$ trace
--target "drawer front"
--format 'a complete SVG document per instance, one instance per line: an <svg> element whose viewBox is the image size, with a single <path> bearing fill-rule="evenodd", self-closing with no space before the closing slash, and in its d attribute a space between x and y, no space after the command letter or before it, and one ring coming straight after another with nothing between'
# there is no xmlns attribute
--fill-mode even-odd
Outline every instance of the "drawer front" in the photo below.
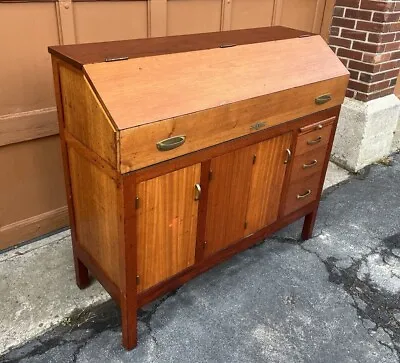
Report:
<svg viewBox="0 0 400 363"><path fill-rule="evenodd" d="M306 178L312 175L317 173L320 175L322 170L325 159L326 158L327 144L319 148L297 156L293 159L293 163L292 168L291 175L290 179L292 183L298 180Z"/></svg>
<svg viewBox="0 0 400 363"><path fill-rule="evenodd" d="M286 197L285 205L284 210L284 215L287 215L308 204L316 199L319 188L319 184L322 174L318 173L314 174L308 178L299 180L299 181L292 183L289 187Z"/></svg>
<svg viewBox="0 0 400 363"><path fill-rule="evenodd" d="M347 82L347 76L312 84L230 104L170 119L160 121L121 131L120 138L121 145L120 152L120 164L121 172L125 173L186 154L230 140L313 113L342 104ZM331 99L323 104L317 104L315 100L319 95L328 93L331 95Z"/></svg>
<svg viewBox="0 0 400 363"><path fill-rule="evenodd" d="M329 142L333 126L332 122L315 130L307 132L301 133L298 136L295 154L296 156L304 154L316 149L324 147L326 148Z"/></svg>

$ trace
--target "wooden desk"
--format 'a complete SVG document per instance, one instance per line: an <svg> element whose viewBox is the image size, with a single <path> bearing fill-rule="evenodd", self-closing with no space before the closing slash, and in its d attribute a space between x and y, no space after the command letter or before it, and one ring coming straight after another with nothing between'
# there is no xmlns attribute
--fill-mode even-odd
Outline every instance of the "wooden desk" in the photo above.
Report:
<svg viewBox="0 0 400 363"><path fill-rule="evenodd" d="M176 288L197 275L298 219L305 216L302 238L310 238L313 229L338 117L349 77L348 72L320 36L281 27L93 44L49 47L52 57L77 283L81 289L89 284L89 271L121 306L123 345L129 350L136 345L136 312L139 307Z"/></svg>

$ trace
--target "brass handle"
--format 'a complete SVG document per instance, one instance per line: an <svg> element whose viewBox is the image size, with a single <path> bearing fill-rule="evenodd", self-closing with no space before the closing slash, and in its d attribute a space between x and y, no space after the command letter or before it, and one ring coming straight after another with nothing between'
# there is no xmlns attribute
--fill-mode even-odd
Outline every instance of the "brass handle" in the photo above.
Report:
<svg viewBox="0 0 400 363"><path fill-rule="evenodd" d="M186 135L180 135L178 136L174 136L160 141L156 143L156 146L159 151L166 151L171 150L180 146L184 143L186 139Z"/></svg>
<svg viewBox="0 0 400 363"><path fill-rule="evenodd" d="M306 197L310 195L312 191L309 189L303 194L299 194L297 195L297 199L301 199Z"/></svg>
<svg viewBox="0 0 400 363"><path fill-rule="evenodd" d="M307 164L303 164L303 169L305 169L315 166L318 162L318 161L314 159L313 161Z"/></svg>
<svg viewBox="0 0 400 363"><path fill-rule="evenodd" d="M321 105L331 100L332 98L330 94L323 94L325 95L321 95L315 98L315 102L317 105Z"/></svg>
<svg viewBox="0 0 400 363"><path fill-rule="evenodd" d="M308 146L309 145L313 145L318 143L321 142L322 138L321 136L317 137L316 139L307 141Z"/></svg>
<svg viewBox="0 0 400 363"><path fill-rule="evenodd" d="M200 199L201 195L201 188L200 184L196 183L194 187L195 187L195 196L194 200L197 201Z"/></svg>
<svg viewBox="0 0 400 363"><path fill-rule="evenodd" d="M287 149L285 150L287 155L285 160L284 163L284 164L288 164L292 157L292 154L290 149Z"/></svg>

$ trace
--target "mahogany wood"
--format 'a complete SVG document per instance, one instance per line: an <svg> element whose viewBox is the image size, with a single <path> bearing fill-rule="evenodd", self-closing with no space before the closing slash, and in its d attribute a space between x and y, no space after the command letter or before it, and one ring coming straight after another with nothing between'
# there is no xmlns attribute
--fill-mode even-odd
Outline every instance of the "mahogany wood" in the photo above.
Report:
<svg viewBox="0 0 400 363"><path fill-rule="evenodd" d="M254 146L252 145L212 159L210 165L210 170L212 173L212 178L209 183L208 196L207 212L205 234L205 256L208 256L226 247L236 241L244 237L247 207L250 189L253 164L253 157L255 150Z"/></svg>
<svg viewBox="0 0 400 363"><path fill-rule="evenodd" d="M311 238L340 108L349 74L318 37L265 42L274 39L297 38L298 32L273 28L268 30L229 32L210 35L141 41L134 41L51 48L69 210L71 219L75 267L78 286L85 287L89 282L88 269L120 305L123 346L129 350L137 344L137 308L175 288L220 262L245 249L286 225L304 216L303 238ZM155 142L182 134L187 138L183 145L168 151L160 151ZM102 62L105 54L129 49L129 55L140 59L103 64L86 64ZM246 45L216 50L222 39L240 38ZM330 92L332 99L323 105L317 105L314 98ZM301 166L315 158L318 166L303 170ZM296 198L308 189L313 190L309 197ZM150 59L147 55L179 52ZM311 145L307 142L320 136L321 140ZM185 40L195 40L194 44L183 44Z"/></svg>
<svg viewBox="0 0 400 363"><path fill-rule="evenodd" d="M298 138L296 151L295 154L296 156L322 147L328 145L332 130L332 124L328 124L327 126L323 126L323 128L319 129L309 132L299 134Z"/></svg>
<svg viewBox="0 0 400 363"><path fill-rule="evenodd" d="M275 222L278 217L279 208L283 184L287 165L285 161L288 157L286 151L290 146L292 139L292 133L287 133L280 136L276 137L255 145L254 155L255 157L251 178L249 199L247 207L245 235L249 235L266 226Z"/></svg>
<svg viewBox="0 0 400 363"><path fill-rule="evenodd" d="M195 184L200 184L200 163L137 184L137 196L138 200L137 213L137 254L139 283L138 288L139 292L148 288L194 264L195 260L197 220L199 202L195 198ZM135 200L131 200L132 207Z"/></svg>
<svg viewBox="0 0 400 363"><path fill-rule="evenodd" d="M173 36L141 39L126 40L110 42L56 46L49 47L49 52L68 63L77 68L82 69L83 65L102 62L107 58L112 58L124 56L131 58L136 58L159 55L217 48L225 44L234 44L239 45L250 44L294 38L302 36L311 35L311 33L279 26L251 29L245 29L230 31Z"/></svg>
<svg viewBox="0 0 400 363"><path fill-rule="evenodd" d="M175 290L183 284L220 263L227 260L236 254L247 249L285 226L290 224L315 210L317 203L315 202L304 207L266 227L249 236L246 237L222 250L203 260L199 263L189 268L177 275L145 291L138 295L138 307L141 307L163 295L171 291Z"/></svg>
<svg viewBox="0 0 400 363"><path fill-rule="evenodd" d="M121 132L121 171L124 173L148 166L226 141L259 132L253 129L255 125L260 124L261 129L271 127L304 116L317 112L325 108L336 106L342 103L344 96L343 90L348 81L348 77L344 76L302 87L291 89L205 110L201 112L195 112L162 121L128 129ZM159 153L155 147L156 142L172 136L186 134L187 140L182 146L164 153ZM316 105L313 99L319 94L326 93L328 88L334 96L330 104ZM292 103L286 101L294 98L299 104L294 108Z"/></svg>

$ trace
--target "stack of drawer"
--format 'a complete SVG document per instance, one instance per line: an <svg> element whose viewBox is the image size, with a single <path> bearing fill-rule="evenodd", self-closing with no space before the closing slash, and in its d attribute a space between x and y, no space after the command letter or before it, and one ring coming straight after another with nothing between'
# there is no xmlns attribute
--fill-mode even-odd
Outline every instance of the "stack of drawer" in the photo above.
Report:
<svg viewBox="0 0 400 363"><path fill-rule="evenodd" d="M315 200L318 196L324 163L327 156L327 150L331 136L333 124L335 117L300 128L297 137L291 171L288 191L286 197L286 201L284 210L284 214L287 215Z"/></svg>

